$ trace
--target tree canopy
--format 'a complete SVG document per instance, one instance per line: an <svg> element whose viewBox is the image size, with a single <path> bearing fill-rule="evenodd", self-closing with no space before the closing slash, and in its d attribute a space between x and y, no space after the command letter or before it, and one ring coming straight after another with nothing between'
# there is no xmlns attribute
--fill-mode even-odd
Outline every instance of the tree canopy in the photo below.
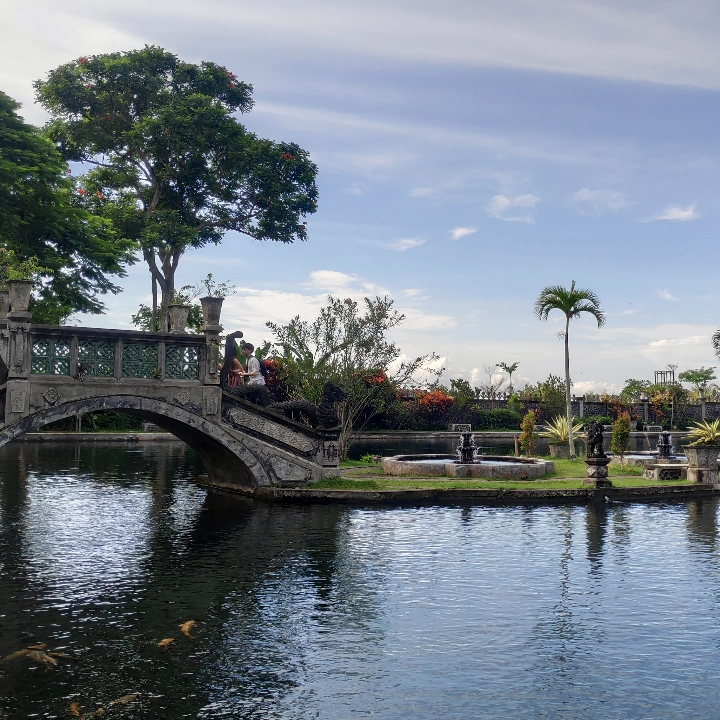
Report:
<svg viewBox="0 0 720 720"><path fill-rule="evenodd" d="M22 261L35 258L43 270L34 295L32 307L35 322L59 323L75 312L100 313L104 306L97 295L121 290L108 277L112 275L123 276L123 266L132 260L131 244L116 233L109 221L95 216L84 207L66 163L52 143L18 115L19 104L0 91L0 245Z"/></svg>
<svg viewBox="0 0 720 720"><path fill-rule="evenodd" d="M260 139L238 122L233 113L247 113L252 107L252 86L239 80L228 69L208 61L193 65L158 47L147 46L143 50L83 57L54 69L46 80L35 83L38 100L53 117L46 130L65 158L90 164L93 168L85 177L84 195L97 213L112 219L125 235L136 240L162 295L162 328L167 330L167 308L175 288L175 272L185 250L220 242L225 232L233 230L258 240L288 242L307 239L306 225L301 218L317 210L316 166L310 161L308 153L295 144Z"/></svg>
<svg viewBox="0 0 720 720"><path fill-rule="evenodd" d="M692 385L697 392L704 392L709 382L716 379L714 366L706 368L703 366L697 369L691 369L682 372L678 375L678 379L682 382L686 382Z"/></svg>

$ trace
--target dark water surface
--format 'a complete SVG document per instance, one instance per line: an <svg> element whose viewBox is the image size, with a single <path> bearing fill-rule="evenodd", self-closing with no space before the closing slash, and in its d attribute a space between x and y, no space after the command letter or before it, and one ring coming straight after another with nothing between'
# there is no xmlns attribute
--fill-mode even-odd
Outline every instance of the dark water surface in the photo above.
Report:
<svg viewBox="0 0 720 720"><path fill-rule="evenodd" d="M614 504L606 508L555 507L367 509L336 506L273 506L203 489L192 482L203 467L180 443L133 448L25 443L0 449L0 657L39 641L76 657L47 670L28 657L0 663L0 705L10 718L64 718L75 700L88 712L105 705L108 718L599 718L712 718L720 716L720 554L716 500L671 504ZM195 619L194 641L183 637L177 625ZM110 700L138 692L137 702L107 707ZM171 636L176 640L165 653L156 643Z"/></svg>
<svg viewBox="0 0 720 720"><path fill-rule="evenodd" d="M348 454L351 459L359 459L366 453L385 456L405 454L455 454L459 441L459 435L451 437L436 436L430 433L417 433L398 434L388 437L379 437L369 433L353 440ZM480 433L476 433L475 438L479 455L514 455L514 440L512 434L505 437L485 437ZM657 447L658 433L643 433L632 436L629 447L633 452L653 450ZM535 450L536 454L549 455L548 441L540 437ZM605 435L606 448L610 443L610 434ZM675 444L679 446L680 442L676 440Z"/></svg>

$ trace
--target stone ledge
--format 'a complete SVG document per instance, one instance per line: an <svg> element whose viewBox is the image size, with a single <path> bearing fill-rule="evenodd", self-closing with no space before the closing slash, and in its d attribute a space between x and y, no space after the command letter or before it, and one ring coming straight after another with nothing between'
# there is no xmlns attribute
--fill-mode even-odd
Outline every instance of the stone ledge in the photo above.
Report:
<svg viewBox="0 0 720 720"><path fill-rule="evenodd" d="M235 490L259 499L281 502L308 503L347 503L379 505L406 505L429 504L452 505L491 505L554 504L565 503L586 504L591 502L622 501L632 502L679 501L701 497L720 497L720 490L714 490L711 485L692 485L640 487L635 488L581 489L543 489L535 490L505 489L466 489L460 488L404 490L382 490L374 491L364 490L261 487L253 491ZM222 489L236 490L226 486Z"/></svg>

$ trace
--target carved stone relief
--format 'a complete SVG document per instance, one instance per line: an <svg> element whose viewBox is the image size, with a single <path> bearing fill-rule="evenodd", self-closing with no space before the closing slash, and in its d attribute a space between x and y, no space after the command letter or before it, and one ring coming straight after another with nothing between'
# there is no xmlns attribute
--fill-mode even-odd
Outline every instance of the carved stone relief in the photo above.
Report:
<svg viewBox="0 0 720 720"><path fill-rule="evenodd" d="M23 413L25 409L26 390L11 390L10 396L11 400L11 411L14 413Z"/></svg>
<svg viewBox="0 0 720 720"><path fill-rule="evenodd" d="M302 452L315 452L316 444L310 439L304 437L298 433L266 419L255 416L233 407L225 412L226 417L239 429L245 428L279 441Z"/></svg>
<svg viewBox="0 0 720 720"><path fill-rule="evenodd" d="M49 405L53 406L57 403L60 398L60 394L58 392L55 388L51 387L42 396L45 402Z"/></svg>

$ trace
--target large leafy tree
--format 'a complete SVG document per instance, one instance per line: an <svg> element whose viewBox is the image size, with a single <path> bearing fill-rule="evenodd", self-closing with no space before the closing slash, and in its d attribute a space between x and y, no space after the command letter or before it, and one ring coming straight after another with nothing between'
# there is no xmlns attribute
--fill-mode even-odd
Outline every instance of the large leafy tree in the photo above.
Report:
<svg viewBox="0 0 720 720"><path fill-rule="evenodd" d="M233 113L247 113L252 107L252 86L240 81L227 68L208 62L189 64L161 48L148 46L141 50L79 58L52 71L46 80L36 82L38 100L54 118L46 130L66 158L95 166L85 177L86 196L128 236L136 239L151 272L155 313L156 284L161 290L161 329L167 330L167 309L175 290L175 276L180 259L187 249L220 242L225 232L233 230L259 240L290 242L307 239L303 217L316 211L317 191L315 181L317 169L305 151L293 143L277 143L259 138L238 122Z"/></svg>
<svg viewBox="0 0 720 720"><path fill-rule="evenodd" d="M122 276L124 264L132 259L131 244L113 231L111 223L89 212L71 177L66 163L52 143L18 115L19 104L0 91L0 246L13 252L20 261L35 257L44 271L34 294L32 308L35 322L61 323L75 312L100 313L104 307L98 295L121 290L108 277L114 274Z"/></svg>
<svg viewBox="0 0 720 720"><path fill-rule="evenodd" d="M407 360L396 344L389 337L389 333L403 322L405 316L394 308L393 300L387 297L364 298L362 306L352 300L329 296L327 304L313 321L302 320L298 315L286 325L266 323L274 335L274 350L281 362L285 384L290 395L316 401L320 398L323 383L329 380L341 387L348 396L341 410L341 455L346 456L351 433L365 425L371 418L382 412L395 402L397 391L410 385L417 387L437 377L442 371L434 367L438 358L434 353Z"/></svg>
<svg viewBox="0 0 720 720"><path fill-rule="evenodd" d="M577 288L573 280L570 288L565 288L561 286L549 286L543 289L535 302L534 309L535 314L538 319L546 321L551 311L557 310L565 315L565 329L563 333L565 356L565 389L566 415L569 429L568 436L569 449L571 457L575 457L575 451L572 428L571 390L569 344L569 329L570 321L585 313L592 315L595 319L599 328L605 324L605 315L600 306L599 298L591 289Z"/></svg>

